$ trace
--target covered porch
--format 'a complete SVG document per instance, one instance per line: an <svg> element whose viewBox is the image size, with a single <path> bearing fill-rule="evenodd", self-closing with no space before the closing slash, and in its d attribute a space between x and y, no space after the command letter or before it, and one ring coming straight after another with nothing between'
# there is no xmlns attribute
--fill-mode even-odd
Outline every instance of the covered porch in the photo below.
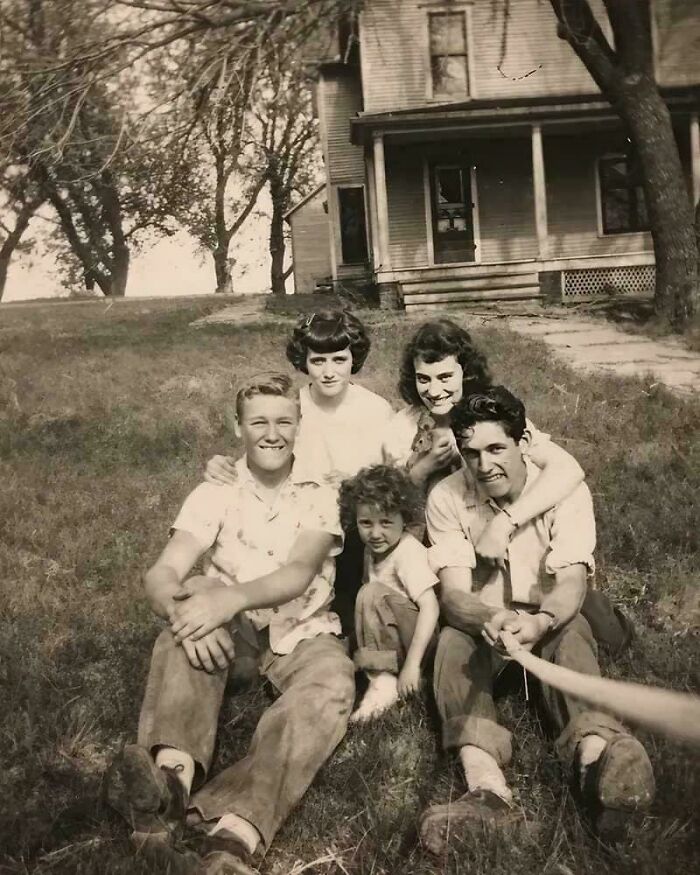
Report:
<svg viewBox="0 0 700 875"><path fill-rule="evenodd" d="M468 301L537 297L544 293L551 297L585 299L611 283L633 293L653 292L653 250L640 190L617 177L624 173L628 145L620 122L606 103L591 101L562 105L446 109L359 117L352 122L354 140L365 144L372 267L378 284L397 284L406 309L443 307ZM686 105L674 108L674 126L691 196L700 197L700 138L697 113Z"/></svg>

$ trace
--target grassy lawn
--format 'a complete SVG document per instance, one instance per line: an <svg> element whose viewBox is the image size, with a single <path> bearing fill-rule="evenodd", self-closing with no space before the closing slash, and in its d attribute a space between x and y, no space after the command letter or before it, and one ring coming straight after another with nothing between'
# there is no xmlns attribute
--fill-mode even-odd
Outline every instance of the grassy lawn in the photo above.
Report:
<svg viewBox="0 0 700 875"><path fill-rule="evenodd" d="M140 574L159 552L181 501L200 478L204 461L215 452L236 449L229 414L235 381L262 366L285 367L281 340L290 322L191 329L192 320L221 306L210 298L200 302L123 302L0 308L0 756L0 873L144 873L152 871L133 854L124 825L100 804L101 775L116 749L134 736L150 650L158 628L140 595ZM645 737L657 775L658 797L651 814L636 823L628 843L611 850L599 846L587 833L535 713L518 696L503 701L503 719L515 732L515 756L508 773L528 814L543 826L537 837L499 839L482 834L438 862L421 853L414 830L422 806L463 793L462 777L440 752L435 714L429 703L409 703L376 725L351 731L279 836L262 867L266 874L330 873L352 875L429 875L436 873L577 875L687 873L699 870L697 756L661 739ZM698 688L697 612L693 620L700 527L697 496L700 492L700 403L680 400L641 381L582 376L555 362L545 347L494 328L475 332L499 379L525 398L530 417L576 455L585 468L596 502L599 534L598 579L635 616L640 634L631 651L607 670L612 674L682 689ZM376 311L366 313L375 344L361 381L396 404L397 356L416 323ZM242 752L266 699L260 689L227 698L222 715L216 769Z"/></svg>

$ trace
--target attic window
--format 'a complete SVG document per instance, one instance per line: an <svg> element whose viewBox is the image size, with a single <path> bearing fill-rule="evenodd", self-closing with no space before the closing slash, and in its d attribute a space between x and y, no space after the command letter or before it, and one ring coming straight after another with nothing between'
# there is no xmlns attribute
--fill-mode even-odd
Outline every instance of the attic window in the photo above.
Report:
<svg viewBox="0 0 700 875"><path fill-rule="evenodd" d="M464 10L454 12L433 12L428 15L430 61L432 87L432 97L437 98L463 98L469 95L469 85L467 55L466 16Z"/></svg>
<svg viewBox="0 0 700 875"><path fill-rule="evenodd" d="M650 229L638 163L631 155L609 155L599 159L598 165L602 232L604 235L645 231Z"/></svg>

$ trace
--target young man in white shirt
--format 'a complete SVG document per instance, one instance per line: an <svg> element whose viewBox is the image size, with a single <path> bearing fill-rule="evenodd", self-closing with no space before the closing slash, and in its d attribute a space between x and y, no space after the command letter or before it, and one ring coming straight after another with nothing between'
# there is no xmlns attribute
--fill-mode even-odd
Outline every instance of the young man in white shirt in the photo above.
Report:
<svg viewBox="0 0 700 875"><path fill-rule="evenodd" d="M334 557L343 548L335 492L295 463L293 452L299 421L298 399L289 377L273 373L255 377L239 390L236 401L236 429L246 453L236 465L236 482L224 488L202 483L187 498L172 527L172 536L159 558L145 576L145 590L153 611L169 624L156 641L140 719L137 745L128 745L109 770L106 783L108 801L131 823L136 844L175 873L216 872L225 864L228 872L251 873L253 859L268 847L278 829L344 735L355 692L353 665L340 638L340 621L329 609L333 595ZM257 654L260 670L280 694L259 720L247 756L209 780L219 710L225 690L228 667L238 654ZM186 818L202 835L203 857L175 846ZM207 574L190 576L193 566L211 549Z"/></svg>
<svg viewBox="0 0 700 875"><path fill-rule="evenodd" d="M436 699L442 722L444 747L459 753L469 791L450 805L431 806L421 819L421 839L430 850L443 854L447 832L454 836L474 826L503 825L518 819L503 769L511 758L511 733L499 724L493 700L493 682L506 663L498 647L500 632L509 630L522 645L557 664L582 673L600 674L595 640L580 610L594 566L595 526L591 495L584 482L552 509L512 529L506 561L497 565L481 559L473 550L483 530L496 515L509 513L509 506L533 484L540 472L526 456L527 430L523 403L500 385L462 400L452 412L452 430L470 476L459 470L436 485L428 497L426 513L433 569L439 574L442 615L445 620L436 655L434 681ZM601 832L617 825L628 811L647 807L654 793L653 773L645 750L618 720L544 686L541 693L547 714L559 733L556 745L563 762L572 769L591 806L595 824Z"/></svg>

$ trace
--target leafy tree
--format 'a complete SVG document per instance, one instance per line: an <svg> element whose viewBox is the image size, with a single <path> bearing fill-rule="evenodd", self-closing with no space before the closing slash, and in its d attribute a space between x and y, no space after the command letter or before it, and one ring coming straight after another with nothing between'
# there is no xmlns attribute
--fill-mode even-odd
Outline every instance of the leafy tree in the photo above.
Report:
<svg viewBox="0 0 700 875"><path fill-rule="evenodd" d="M30 245L25 242L23 238L31 220L44 200L23 167L15 165L6 166L4 173L0 177L0 189L4 196L0 208L0 213L4 218L0 219L0 301L3 296L10 262L15 252L28 249Z"/></svg>
<svg viewBox="0 0 700 875"><path fill-rule="evenodd" d="M297 197L306 195L318 182L321 173L317 123L312 111L308 79L300 62L293 63L277 58L272 60L259 82L253 109L260 130L260 144L271 200L269 247L271 259L271 289L274 294L285 295L286 281L293 268L291 264L286 270L284 266L286 244L284 226L284 216Z"/></svg>
<svg viewBox="0 0 700 875"><path fill-rule="evenodd" d="M651 13L648 0L602 0L613 37L611 44L593 13L589 0L549 0L558 22L558 35L569 43L624 123L640 166L656 261L656 310L678 328L688 323L698 311L698 251L695 239L692 205L688 196L670 115L654 77L653 49L651 33Z"/></svg>
<svg viewBox="0 0 700 875"><path fill-rule="evenodd" d="M0 17L6 35L0 79L3 112L0 123L0 143L5 161L26 166L29 178L41 197L54 209L64 238L89 287L96 284L105 295L124 295L132 250L153 233L170 234L176 229L171 217L174 203L186 195L187 175L157 146L158 122L136 124L131 106L135 94L139 95L138 71L123 71L118 79L104 80L75 58L113 28L112 5L104 0L5 0Z"/></svg>

